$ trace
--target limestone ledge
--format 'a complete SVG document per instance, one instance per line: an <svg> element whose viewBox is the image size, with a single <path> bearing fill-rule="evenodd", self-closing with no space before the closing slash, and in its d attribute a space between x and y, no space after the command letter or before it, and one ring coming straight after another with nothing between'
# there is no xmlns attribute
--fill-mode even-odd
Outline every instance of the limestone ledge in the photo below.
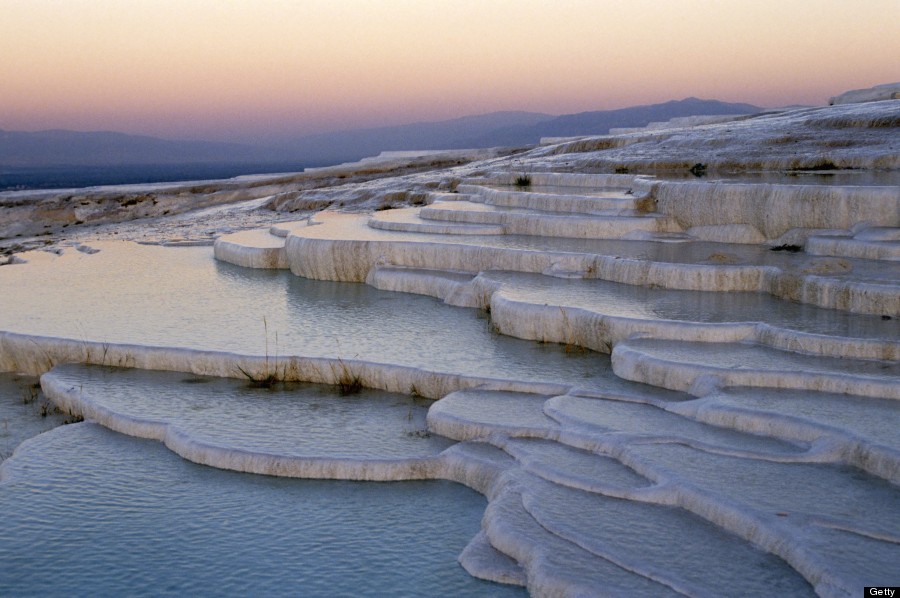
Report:
<svg viewBox="0 0 900 598"><path fill-rule="evenodd" d="M750 345L697 344L645 339L634 339L617 344L611 355L613 370L618 377L663 388L691 393L700 396L707 393L710 387L746 386L774 388L791 388L900 400L900 371L896 362L856 361L832 359L788 353Z"/></svg>
<svg viewBox="0 0 900 598"><path fill-rule="evenodd" d="M602 305L592 308L512 298L504 290L504 285L489 275L379 266L370 271L366 283L379 289L432 296L450 305L489 310L492 324L499 333L518 338L584 347L608 354L617 343L630 338L650 338L699 342L751 342L777 349L816 355L890 361L900 359L900 342L888 338L876 339L805 332L760 321L739 321L715 323L654 319L613 315L604 312Z"/></svg>
<svg viewBox="0 0 900 598"><path fill-rule="evenodd" d="M367 226L367 215L320 213L315 219L321 225L293 229L284 242L284 257L270 258L273 247L241 242L240 238L225 235L216 241L216 258L240 264L263 263L273 259L277 264L288 263L294 274L317 280L364 282L373 268L384 265L472 272L499 270L568 275L650 287L721 292L734 291L766 292L777 297L832 309L890 316L900 315L900 296L889 276L884 280L860 278L848 273L853 267L850 261L814 262L788 270L770 265L715 263L691 263L626 257L548 248L541 250L499 242L491 244L469 241L464 235L450 242L439 235L412 236L375 230Z"/></svg>
<svg viewBox="0 0 900 598"><path fill-rule="evenodd" d="M358 379L363 386L394 392L413 394L435 399L462 388L480 387L533 392L559 393L568 391L568 387L557 384L468 376L445 372L434 372L412 367L359 360L295 356L272 357L236 354L227 352L100 342L48 337L0 331L0 371L18 372L40 375L63 363L76 363L155 370L186 372L199 375L244 379L263 379L272 374L279 380L337 384L344 378Z"/></svg>
<svg viewBox="0 0 900 598"><path fill-rule="evenodd" d="M520 418L525 410L550 414L545 425L523 426L521 422L488 421L479 415L480 392L468 400L454 401L454 394L435 404L429 412L429 428L461 441L483 440L494 444L515 455L522 468L535 475L544 476L563 487L578 488L605 496L648 504L679 507L782 558L809 581L820 596L852 596L856 580L845 576L830 566L830 558L795 527L804 523L785 522L776 515L724 497L717 492L701 487L641 455L639 447L648 442L693 443L674 432L672 438L664 439L649 431L636 438L618 431L585 427L576 420L568 420L558 416L554 406L562 397L550 398L542 407L540 398L536 397L533 406L522 402L513 420ZM499 497L492 500L485 517L486 533L492 545L515 558L530 572L535 571L534 551L542 552L554 543L547 537L531 537L525 542L511 542L507 534L526 534L530 521L517 517L518 501L522 501L525 512L533 515L543 528L584 547L592 546L596 540L589 532L560 529L534 509L540 504L553 504L543 500L534 503L535 482L521 480L521 473L511 472L520 482ZM631 488L594 479L569 478L557 468L537 469L515 449L513 438L540 438L578 448L590 455L611 457L648 480L650 484ZM875 446L861 451L850 442L842 448L813 446L806 452L780 456L743 453L740 458L783 460L787 462L844 462L855 465L872 465L872 455L879 450ZM889 450L882 455L883 466L864 467L895 478L898 471L898 452ZM615 555L615 546L591 549L624 565ZM696 450L728 453L723 448L699 444ZM834 522L829 525L844 525L860 534L874 533ZM882 539L892 543L892 533L886 533ZM670 577L663 585L677 588ZM590 485L582 488L583 481Z"/></svg>

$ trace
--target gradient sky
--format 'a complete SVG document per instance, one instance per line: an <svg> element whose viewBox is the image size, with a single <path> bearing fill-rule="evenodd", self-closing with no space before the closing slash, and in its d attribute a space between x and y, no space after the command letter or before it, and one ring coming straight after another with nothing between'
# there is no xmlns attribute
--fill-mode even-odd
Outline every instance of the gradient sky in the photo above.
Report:
<svg viewBox="0 0 900 598"><path fill-rule="evenodd" d="M900 0L119 0L0 0L0 128L16 130L48 129L113 130L173 138L260 141L294 134L442 119L501 110L527 110L556 114L625 107L693 96L763 105L822 104L841 91L900 80Z"/></svg>

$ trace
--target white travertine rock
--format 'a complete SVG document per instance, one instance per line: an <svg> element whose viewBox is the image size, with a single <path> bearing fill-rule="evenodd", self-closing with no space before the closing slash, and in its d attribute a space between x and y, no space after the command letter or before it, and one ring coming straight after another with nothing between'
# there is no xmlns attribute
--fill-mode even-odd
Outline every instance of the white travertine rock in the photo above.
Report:
<svg viewBox="0 0 900 598"><path fill-rule="evenodd" d="M656 340L631 340L618 343L612 353L613 370L618 377L679 391L690 392L696 381L706 376L714 376L725 386L753 386L773 388L790 388L900 400L900 365L894 362L852 360L809 356L750 345L691 343Z"/></svg>
<svg viewBox="0 0 900 598"><path fill-rule="evenodd" d="M684 231L690 236L699 240L726 243L755 244L764 243L767 239L758 229L751 225L747 224L717 224L715 225L707 225L693 226Z"/></svg>
<svg viewBox="0 0 900 598"><path fill-rule="evenodd" d="M679 173L685 175L694 164L704 164L709 172L767 173L780 171L833 173L837 171L863 173L877 169L891 171L900 168L900 156L895 148L896 130L900 123L895 100L810 108L801 108L762 114L732 122L680 129L641 131L624 135L593 136L535 149L518 165L535 171L557 169L611 172L626 169L631 172Z"/></svg>
<svg viewBox="0 0 900 598"><path fill-rule="evenodd" d="M600 210L591 213L569 214L535 212L513 208L494 208L490 205L467 202L435 203L418 211L418 216L427 222L433 221L495 225L499 230L484 234L506 234L572 238L584 238L603 239L626 238L636 232L659 233L680 232L680 228L672 219L654 214L642 215L631 209L619 210ZM417 229L421 232L431 232L423 226ZM434 226L434 232L441 232ZM601 214L606 211L610 214Z"/></svg>
<svg viewBox="0 0 900 598"><path fill-rule="evenodd" d="M620 254L606 255L595 252L573 251L566 245L548 242L542 251L527 237L518 237L510 242L485 236L476 237L485 241L474 242L464 235L453 241L441 235L408 236L368 228L366 216L332 213L317 216L321 225L296 231L287 238L284 250L293 273L312 279L363 282L374 267L384 265L476 272L494 269L541 273L574 273L578 276L636 285L678 289L721 291L766 291L774 296L828 308L892 316L900 314L900 298L893 283L879 280L879 275L865 276L860 267L848 261L804 261L798 257L796 266L782 268L774 265L745 263L743 258L714 251L699 263L691 263L687 256L698 253L687 247L686 259L668 257L676 250L655 248L663 260L629 258ZM775 255L765 260L774 264Z"/></svg>
<svg viewBox="0 0 900 598"><path fill-rule="evenodd" d="M736 183L670 183L661 184L656 189L657 210L674 218L685 229L721 225L750 225L767 239L776 239L792 228L820 229L849 229L861 222L878 222L885 226L897 226L900 222L900 187L847 187L800 185L756 185Z"/></svg>
<svg viewBox="0 0 900 598"><path fill-rule="evenodd" d="M617 135L656 130L681 128L723 123L747 118L747 115L739 114L734 115L704 115L680 117L676 117L672 118L667 121L657 121L651 122L643 127L628 127L610 128L608 135ZM558 138L560 143L567 140L566 138ZM549 145L544 143L542 138L542 145Z"/></svg>
<svg viewBox="0 0 900 598"><path fill-rule="evenodd" d="M505 228L501 226L496 226L474 223L455 224L451 223L426 220L419 218L421 208L407 208L375 212L368 221L368 226L376 229L403 232L418 232L440 234L479 235L496 235L505 233Z"/></svg>
<svg viewBox="0 0 900 598"><path fill-rule="evenodd" d="M269 233L274 236L278 237L285 238L293 231L297 229L301 229L314 224L313 220L308 218L308 219L300 221L276 223L269 228Z"/></svg>
<svg viewBox="0 0 900 598"><path fill-rule="evenodd" d="M566 386L552 383L530 382L427 371L419 368L351 359L281 355L277 357L241 355L227 352L137 345L54 338L0 331L0 371L21 372L36 376L45 373L58 364L74 363L154 370L188 372L199 375L245 379L249 376L260 380L276 373L279 380L337 384L346 376L359 380L361 386L403 393L416 393L429 398L438 398L460 389L480 387L517 392L559 393L567 390Z"/></svg>
<svg viewBox="0 0 900 598"><path fill-rule="evenodd" d="M895 436L880 433L886 422L891 422L898 417L896 407L890 400L874 399L844 395L830 395L825 393L739 388L726 391L716 391L696 400L664 405L666 410L709 424L755 434L774 436L788 440L810 443L810 455L821 454L823 461L842 462L895 483L900 482L900 447Z"/></svg>
<svg viewBox="0 0 900 598"><path fill-rule="evenodd" d="M244 267L270 269L288 269L290 266L284 251L285 240L281 237L273 235L269 230L254 230L235 233L216 239L214 246L214 251L217 259Z"/></svg>
<svg viewBox="0 0 900 598"><path fill-rule="evenodd" d="M365 283L378 289L424 295L438 298L449 305L461 307L486 308L490 303L490 293L477 288L472 273L414 269L385 266L377 266L369 272Z"/></svg>
<svg viewBox="0 0 900 598"><path fill-rule="evenodd" d="M553 193L538 191L546 187L533 184L528 187L517 189L498 189L477 185L459 185L460 191L469 193L473 200L500 207L521 208L544 211L567 212L582 214L603 214L627 211L638 209L641 198L628 194L626 189L614 189L602 194L592 195L587 194L578 187L551 187L561 192Z"/></svg>
<svg viewBox="0 0 900 598"><path fill-rule="evenodd" d="M526 586L527 579L524 571L513 559L498 551L492 546L483 532L479 532L466 547L459 557L459 561L469 574L475 577L499 583L522 586Z"/></svg>
<svg viewBox="0 0 900 598"><path fill-rule="evenodd" d="M841 256L872 260L900 261L900 227L873 227L864 229L856 234L830 235L821 235L811 236L806 242L805 251L811 254L829 256Z"/></svg>
<svg viewBox="0 0 900 598"><path fill-rule="evenodd" d="M900 99L900 82L879 85L869 88L848 91L833 97L829 99L829 105L836 105L878 101L896 99Z"/></svg>

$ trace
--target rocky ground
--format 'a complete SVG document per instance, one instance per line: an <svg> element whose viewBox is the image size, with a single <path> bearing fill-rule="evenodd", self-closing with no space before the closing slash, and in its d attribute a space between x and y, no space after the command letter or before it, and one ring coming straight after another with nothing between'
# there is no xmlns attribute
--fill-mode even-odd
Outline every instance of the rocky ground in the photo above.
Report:
<svg viewBox="0 0 900 598"><path fill-rule="evenodd" d="M163 244L210 244L220 234L262 226L283 220L293 220L326 208L371 209L412 201L410 193L438 186L435 173L480 159L517 150L465 150L406 154L401 152L387 153L355 163L312 169L300 173L238 177L230 180L116 186L43 191L20 191L0 193L0 256L11 262L14 254L41 248L51 251L80 244L87 239L121 239Z"/></svg>

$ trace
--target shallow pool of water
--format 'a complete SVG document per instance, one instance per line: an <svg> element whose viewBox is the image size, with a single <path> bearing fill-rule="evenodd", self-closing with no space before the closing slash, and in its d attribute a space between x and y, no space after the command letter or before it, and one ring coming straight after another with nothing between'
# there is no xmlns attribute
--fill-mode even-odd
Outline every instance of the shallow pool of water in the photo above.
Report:
<svg viewBox="0 0 900 598"><path fill-rule="evenodd" d="M0 563L0 595L83 596L111 595L334 596L524 596L523 589L476 580L467 574L455 559L477 531L486 502L478 493L450 482L357 483L293 480L228 472L192 464L177 457L158 442L130 439L89 423L61 427L24 444L15 457L5 462L0 490Z"/></svg>
<svg viewBox="0 0 900 598"><path fill-rule="evenodd" d="M70 417L66 414L60 413L42 394L36 377L27 376L11 373L0 373L0 461L9 457L20 443L34 436L60 425Z"/></svg>
<svg viewBox="0 0 900 598"><path fill-rule="evenodd" d="M823 427L823 432L841 431L900 451L900 438L896 432L900 427L900 407L895 400L788 389L759 389L737 388L720 391L712 400L713 404L734 407L762 414L775 420L786 417Z"/></svg>
<svg viewBox="0 0 900 598"><path fill-rule="evenodd" d="M408 459L435 456L454 443L450 440L426 433L425 416L431 401L407 395L363 388L353 394L341 395L335 386L304 383L278 384L271 388L254 388L245 381L188 375L178 372L148 371L108 367L68 365L59 367L47 374L65 387L76 388L85 403L112 413L123 422L153 422L174 427L197 442L230 451L293 457L326 457L338 459Z"/></svg>
<svg viewBox="0 0 900 598"><path fill-rule="evenodd" d="M470 309L450 307L433 298L377 290L363 284L312 281L281 271L246 269L215 261L210 247L167 248L123 243L97 244L101 251L91 255L71 250L62 256L35 260L31 263L0 268L0 330L81 340L225 351L254 355L290 355L336 357L418 367L431 371L519 380L585 384L610 375L607 357L596 354L567 355L563 348L504 337L491 331L489 321Z"/></svg>
<svg viewBox="0 0 900 598"><path fill-rule="evenodd" d="M512 299L539 304L561 305L583 308L610 315L642 319L716 323L739 322L763 322L772 326L816 334L895 341L900 338L900 319L886 320L877 315L858 314L782 300L764 293L744 292L709 292L641 287L600 280L562 279L527 273L492 271L482 275L503 283L503 294Z"/></svg>

